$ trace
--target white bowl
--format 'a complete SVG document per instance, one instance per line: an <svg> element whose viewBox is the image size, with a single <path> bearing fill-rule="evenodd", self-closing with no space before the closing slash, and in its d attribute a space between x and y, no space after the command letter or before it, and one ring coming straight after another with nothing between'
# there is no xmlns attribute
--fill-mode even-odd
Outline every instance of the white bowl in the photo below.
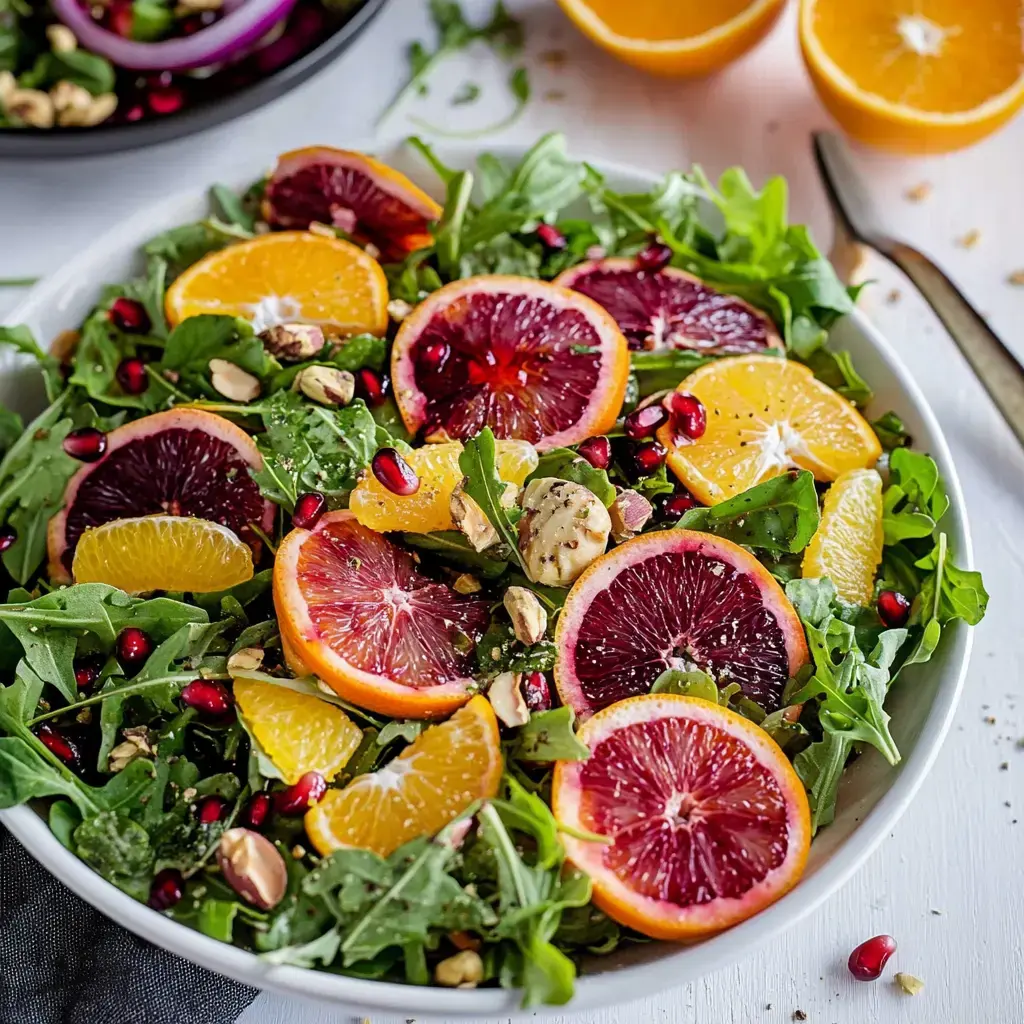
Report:
<svg viewBox="0 0 1024 1024"><path fill-rule="evenodd" d="M907 807L934 761L956 710L969 659L973 631L961 622L946 629L940 646L930 664L908 668L890 694L891 730L904 758L894 769L872 750L855 762L841 784L836 821L815 838L804 879L791 893L752 919L708 941L687 948L659 942L630 946L611 956L591 958L578 981L572 1010L596 1009L682 984L739 961L753 948L781 934L821 904L862 865ZM43 820L26 806L0 812L0 819L47 869L86 901L137 934L179 955L250 985L339 1005L355 1012L480 1018L517 1014L520 995L499 989L449 990L363 980L292 967L269 966L253 954L202 935L147 908L102 879L57 841ZM206 215L205 181L190 194L176 196L119 224L35 288L9 318L9 323L26 322L43 343L83 320L106 282L122 280L139 270L138 247L157 232ZM962 494L946 441L926 400L891 347L859 312L834 327L831 344L851 351L858 369L876 390L871 414L898 410L919 447L936 458L952 501L943 525L961 564L972 566L972 554ZM0 358L0 401L32 413L25 362L5 353ZM414 154L397 145L384 148L380 155L437 194L437 183ZM645 172L596 162L614 186L630 190L645 190L654 178ZM440 154L452 167L472 167L476 151L441 147ZM512 161L522 156L522 148L506 148L497 154ZM269 158L249 168L249 180L273 161ZM533 1015L559 1012L553 1008L539 1008Z"/></svg>

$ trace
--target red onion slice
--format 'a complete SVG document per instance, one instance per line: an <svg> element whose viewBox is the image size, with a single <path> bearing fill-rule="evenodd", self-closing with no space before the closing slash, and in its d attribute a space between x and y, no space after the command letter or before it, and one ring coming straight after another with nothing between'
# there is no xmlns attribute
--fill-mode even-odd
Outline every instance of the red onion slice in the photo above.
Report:
<svg viewBox="0 0 1024 1024"><path fill-rule="evenodd" d="M97 24L77 0L52 0L52 7L58 18L71 29L83 48L105 57L117 66L134 70L160 70L177 71L196 68L225 60L238 51L256 42L289 14L297 0L246 0L215 23L189 36L151 43L140 42L123 38Z"/></svg>

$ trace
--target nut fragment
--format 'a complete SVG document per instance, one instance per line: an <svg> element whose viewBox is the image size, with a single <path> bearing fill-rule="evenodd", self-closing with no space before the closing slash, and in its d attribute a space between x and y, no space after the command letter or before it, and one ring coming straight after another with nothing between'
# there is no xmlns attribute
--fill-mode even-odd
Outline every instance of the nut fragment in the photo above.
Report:
<svg viewBox="0 0 1024 1024"><path fill-rule="evenodd" d="M521 498L523 514L519 521L519 547L528 576L533 582L554 586L566 586L574 582L591 563L605 551L611 529L611 522L607 509L593 493L580 484L553 478L538 478L528 484Z"/></svg>
<svg viewBox="0 0 1024 1024"><path fill-rule="evenodd" d="M211 382L217 392L232 401L242 403L252 401L260 395L260 384L257 378L242 369L235 364L223 359L215 358L210 360Z"/></svg>
<svg viewBox="0 0 1024 1024"><path fill-rule="evenodd" d="M634 490L619 490L615 500L608 510L611 523L611 535L618 544L633 537L641 531L653 514L653 506L644 496Z"/></svg>
<svg viewBox="0 0 1024 1024"><path fill-rule="evenodd" d="M259 670L264 660L264 649L255 647L242 648L230 656L227 662L228 673L233 677L243 672Z"/></svg>
<svg viewBox="0 0 1024 1024"><path fill-rule="evenodd" d="M77 39L71 29L62 24L55 23L47 26L46 35L53 52L58 54L76 51L78 44Z"/></svg>
<svg viewBox="0 0 1024 1024"><path fill-rule="evenodd" d="M296 385L305 395L314 401L327 406L346 406L352 401L355 390L355 378L351 372L324 366L311 366L302 370L296 378Z"/></svg>
<svg viewBox="0 0 1024 1024"><path fill-rule="evenodd" d="M467 595L480 592L482 588L480 580L468 573L462 574L456 578L453 584L453 588L458 594Z"/></svg>
<svg viewBox="0 0 1024 1024"><path fill-rule="evenodd" d="M42 128L53 128L55 113L53 103L49 95L39 90L29 89L15 89L6 97L5 106L6 113L29 127Z"/></svg>
<svg viewBox="0 0 1024 1024"><path fill-rule="evenodd" d="M9 98L17 89L17 81L13 73L7 70L0 71L0 105L6 107Z"/></svg>
<svg viewBox="0 0 1024 1024"><path fill-rule="evenodd" d="M50 90L50 94L59 124L76 124L78 118L85 115L93 104L93 96L87 89L73 82L66 80L61 80Z"/></svg>
<svg viewBox="0 0 1024 1024"><path fill-rule="evenodd" d="M498 719L505 725L512 728L524 725L529 721L530 713L520 688L521 674L509 672L502 672L495 677L487 692L487 697Z"/></svg>
<svg viewBox="0 0 1024 1024"><path fill-rule="evenodd" d="M325 343L324 331L318 326L312 324L292 323L271 326L260 333L259 337L268 353L280 359L288 361L298 361L311 358L321 351Z"/></svg>
<svg viewBox="0 0 1024 1024"><path fill-rule="evenodd" d="M440 985L447 987L467 989L475 988L483 979L483 962L478 953L472 950L463 950L437 964L434 974L435 981Z"/></svg>
<svg viewBox="0 0 1024 1024"><path fill-rule="evenodd" d="M923 981L912 975L902 972L897 972L894 976L894 980L901 990L908 995L915 996L921 992L925 987Z"/></svg>
<svg viewBox="0 0 1024 1024"><path fill-rule="evenodd" d="M534 593L525 587L509 586L504 595L503 604L511 619L516 638L522 643L528 645L535 644L542 640L546 632L548 619L547 613Z"/></svg>
<svg viewBox="0 0 1024 1024"><path fill-rule="evenodd" d="M287 868L283 858L272 842L257 832L244 828L233 828L222 834L218 849L218 862L228 884L246 901L263 910L270 910L281 901L286 893L288 881Z"/></svg>
<svg viewBox="0 0 1024 1024"><path fill-rule="evenodd" d="M498 534L478 504L464 490L462 481L454 490L450 499L450 513L455 526L467 539L474 550L480 553L498 542Z"/></svg>
<svg viewBox="0 0 1024 1024"><path fill-rule="evenodd" d="M128 764L142 756L154 756L157 750L157 746L153 741L149 729L145 726L126 728L122 730L123 742L114 747L109 753L108 770L113 773L121 772Z"/></svg>
<svg viewBox="0 0 1024 1024"><path fill-rule="evenodd" d="M180 18L190 14L201 13L212 11L219 11L223 6L223 0L178 0L176 7L175 12Z"/></svg>
<svg viewBox="0 0 1024 1024"><path fill-rule="evenodd" d="M409 316L414 308L411 304L404 300L400 299L394 299L389 302L387 306L387 311L391 319L397 322L401 322Z"/></svg>

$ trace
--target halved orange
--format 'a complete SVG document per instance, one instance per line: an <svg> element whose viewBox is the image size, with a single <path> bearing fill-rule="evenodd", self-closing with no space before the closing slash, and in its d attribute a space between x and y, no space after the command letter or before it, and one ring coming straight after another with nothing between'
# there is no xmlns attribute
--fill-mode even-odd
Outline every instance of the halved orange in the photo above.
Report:
<svg viewBox="0 0 1024 1024"><path fill-rule="evenodd" d="M267 234L209 254L179 276L166 292L165 307L167 318L173 326L190 317L205 313L237 316L250 320L258 331L279 322L307 322L320 324L335 334L346 336L362 333L383 334L388 324L388 285L381 266L360 248L344 240L298 231Z"/></svg>
<svg viewBox="0 0 1024 1024"><path fill-rule="evenodd" d="M677 390L693 394L703 402L707 415L707 431L696 441L675 439L670 424L660 428L658 437L669 450L668 465L701 503L711 506L795 467L810 470L818 480L831 481L847 470L873 466L882 452L874 431L851 403L816 378L808 367L790 360L770 356L752 355L718 360L695 371L680 384Z"/></svg>
<svg viewBox="0 0 1024 1024"><path fill-rule="evenodd" d="M881 476L873 469L850 470L839 477L825 495L821 520L818 528L805 551L802 564L802 574L806 579L827 576L832 580L840 597L851 603L868 605L873 596L875 574L882 557L883 543L883 505Z"/></svg>
<svg viewBox="0 0 1024 1024"><path fill-rule="evenodd" d="M364 473L350 497L349 508L363 525L380 532L399 531L425 533L455 529L450 512L451 495L463 476L458 460L464 446L459 442L424 445L404 457L420 479L420 488L411 496L398 496L383 486L372 473ZM499 440L496 444L496 469L501 479L521 486L529 474L537 467L538 459L535 449L527 441Z"/></svg>
<svg viewBox="0 0 1024 1024"><path fill-rule="evenodd" d="M763 38L774 24L784 6L784 0L717 0L713 3L702 3L696 0L564 0L558 0L576 25L597 44L625 62L653 73L672 76L692 76L706 74L720 69L746 52Z"/></svg>
<svg viewBox="0 0 1024 1024"><path fill-rule="evenodd" d="M105 583L132 594L161 590L201 593L224 590L253 578L252 550L227 527L209 520L169 515L153 515L115 520L85 531L78 541L73 560L73 576L76 583Z"/></svg>
<svg viewBox="0 0 1024 1024"><path fill-rule="evenodd" d="M496 717L485 697L475 696L448 720L425 731L395 759L374 773L359 776L343 790L331 790L305 816L305 827L311 841L322 856L344 847L369 849L385 857L406 842L419 836L434 835L476 800L496 797L504 767Z"/></svg>
<svg viewBox="0 0 1024 1024"><path fill-rule="evenodd" d="M1011 118L1024 104L1024 4L1017 0L858 0L801 0L799 32L804 59L820 98L845 131L861 141L902 152L945 153L981 140Z"/></svg>

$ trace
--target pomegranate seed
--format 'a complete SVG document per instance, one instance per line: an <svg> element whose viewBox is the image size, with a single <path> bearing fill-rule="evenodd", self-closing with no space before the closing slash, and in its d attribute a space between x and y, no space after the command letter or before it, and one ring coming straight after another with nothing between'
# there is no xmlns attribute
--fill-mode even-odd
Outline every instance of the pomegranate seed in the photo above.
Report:
<svg viewBox="0 0 1024 1024"><path fill-rule="evenodd" d="M100 656L84 658L76 663L74 671L76 683L79 689L87 689L93 685L100 676L104 661Z"/></svg>
<svg viewBox="0 0 1024 1024"><path fill-rule="evenodd" d="M677 521L688 511L697 506L696 500L688 493L666 495L659 502L660 518L665 521Z"/></svg>
<svg viewBox="0 0 1024 1024"><path fill-rule="evenodd" d="M669 398L673 433L694 441L705 434L707 423L707 416L705 407L699 398L688 393L682 392L674 392Z"/></svg>
<svg viewBox="0 0 1024 1024"><path fill-rule="evenodd" d="M155 115L167 115L175 113L183 107L185 102L185 92L174 84L166 87L153 89L146 95L146 101L149 108Z"/></svg>
<svg viewBox="0 0 1024 1024"><path fill-rule="evenodd" d="M274 807L277 812L286 816L295 817L303 814L322 799L327 789L327 783L319 772L311 771L306 773L293 785L274 794Z"/></svg>
<svg viewBox="0 0 1024 1024"><path fill-rule="evenodd" d="M638 444L633 453L634 462L639 474L643 476L655 473L664 465L667 455L667 450L660 442L653 440Z"/></svg>
<svg viewBox="0 0 1024 1024"><path fill-rule="evenodd" d="M271 811L271 797L266 793L257 793L249 801L241 816L241 825L259 831L266 823Z"/></svg>
<svg viewBox="0 0 1024 1024"><path fill-rule="evenodd" d="M149 385L149 380L144 361L138 358L129 358L122 361L117 368L115 375L123 391L128 394L137 395L146 391Z"/></svg>
<svg viewBox="0 0 1024 1024"><path fill-rule="evenodd" d="M435 341L427 344L418 352L417 365L427 372L436 373L442 370L450 354L450 347L445 341Z"/></svg>
<svg viewBox="0 0 1024 1024"><path fill-rule="evenodd" d="M523 678L521 684L521 691L524 699L530 711L542 711L549 710L552 705L550 686L544 673L539 671L527 673Z"/></svg>
<svg viewBox="0 0 1024 1024"><path fill-rule="evenodd" d="M198 821L202 824L212 824L222 820L227 803L224 799L218 796L209 796L198 805L197 812Z"/></svg>
<svg viewBox="0 0 1024 1024"><path fill-rule="evenodd" d="M624 424L625 434L636 441L653 436L658 428L668 420L668 413L660 404L652 404L635 410L624 418Z"/></svg>
<svg viewBox="0 0 1024 1024"><path fill-rule="evenodd" d="M62 444L64 452L71 457L83 462L94 462L100 459L105 454L107 447L107 439L106 434L94 427L83 427L69 432Z"/></svg>
<svg viewBox="0 0 1024 1024"><path fill-rule="evenodd" d="M908 621L911 609L911 601L900 592L892 590L885 590L879 593L877 601L877 608L880 619L889 628L896 628L903 627Z"/></svg>
<svg viewBox="0 0 1024 1024"><path fill-rule="evenodd" d="M652 241L647 247L637 254L636 259L637 268L642 271L655 272L662 270L670 263L673 256L673 250L667 245L658 241Z"/></svg>
<svg viewBox="0 0 1024 1024"><path fill-rule="evenodd" d="M129 122L136 122L142 119L145 115L145 110L143 106L139 104L135 104L128 108L124 114L124 119Z"/></svg>
<svg viewBox="0 0 1024 1024"><path fill-rule="evenodd" d="M184 892L184 880L179 870L169 868L160 872L155 876L151 888L148 903L150 907L159 911L164 911L173 907L182 899Z"/></svg>
<svg viewBox="0 0 1024 1024"><path fill-rule="evenodd" d="M369 405L374 407L382 405L386 401L388 386L387 379L370 368L364 368L356 372L356 393Z"/></svg>
<svg viewBox="0 0 1024 1024"><path fill-rule="evenodd" d="M897 948L895 939L888 935L878 935L858 945L851 953L848 962L849 971L858 981L873 981L880 977L887 962Z"/></svg>
<svg viewBox="0 0 1024 1024"><path fill-rule="evenodd" d="M316 524L327 508L327 499L322 493L314 491L305 493L298 496L292 516L293 526L303 529L312 529Z"/></svg>
<svg viewBox="0 0 1024 1024"><path fill-rule="evenodd" d="M374 476L383 486L393 493L400 496L410 496L420 489L420 478L395 448L385 447L378 450L372 459L371 466Z"/></svg>
<svg viewBox="0 0 1024 1024"><path fill-rule="evenodd" d="M183 703L188 707L194 708L202 714L214 718L221 718L233 708L233 697L224 684L216 680L197 679L186 685L181 692L180 696Z"/></svg>
<svg viewBox="0 0 1024 1024"><path fill-rule="evenodd" d="M106 27L112 32L126 39L132 38L134 16L131 2L117 2L112 4L106 19Z"/></svg>
<svg viewBox="0 0 1024 1024"><path fill-rule="evenodd" d="M140 668L150 655L154 648L153 640L143 631L135 627L127 627L118 635L115 645L117 659L125 668L134 669Z"/></svg>
<svg viewBox="0 0 1024 1024"><path fill-rule="evenodd" d="M112 304L108 313L109 320L120 330L126 333L143 334L149 332L151 325L150 318L144 306L138 301L124 297L119 297Z"/></svg>
<svg viewBox="0 0 1024 1024"><path fill-rule="evenodd" d="M13 546L17 539L17 532L8 525L0 527L0 553L8 550Z"/></svg>
<svg viewBox="0 0 1024 1024"><path fill-rule="evenodd" d="M595 469L607 469L611 462L612 451L610 441L606 436L598 435L586 439L579 444L577 448L578 454L588 461Z"/></svg>
<svg viewBox="0 0 1024 1024"><path fill-rule="evenodd" d="M537 229L537 235L545 247L551 250L561 251L567 248L568 243L566 237L558 228L553 225L547 224L541 224Z"/></svg>
<svg viewBox="0 0 1024 1024"><path fill-rule="evenodd" d="M45 723L39 727L37 735L40 740L48 750L67 764L73 764L78 761L79 753L77 746L56 728L48 723Z"/></svg>

